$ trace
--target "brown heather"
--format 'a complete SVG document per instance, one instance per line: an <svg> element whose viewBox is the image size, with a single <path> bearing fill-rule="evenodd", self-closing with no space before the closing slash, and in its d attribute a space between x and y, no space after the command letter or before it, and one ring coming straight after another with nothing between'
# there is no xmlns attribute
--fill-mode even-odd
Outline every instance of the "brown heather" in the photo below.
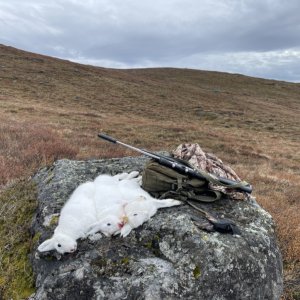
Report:
<svg viewBox="0 0 300 300"><path fill-rule="evenodd" d="M137 154L97 139L97 133L103 131L127 143L151 150L171 150L182 142L199 143L204 150L212 152L234 168L241 177L254 185L254 193L259 203L275 218L278 237L284 261L285 293L283 299L300 299L300 224L299 220L300 202L300 84L291 83L247 77L242 75L169 68L159 69L114 70L82 65L26 52L0 45L0 184L4 193L12 183L29 176L42 166L48 165L58 158L71 158L80 159L118 157Z"/></svg>

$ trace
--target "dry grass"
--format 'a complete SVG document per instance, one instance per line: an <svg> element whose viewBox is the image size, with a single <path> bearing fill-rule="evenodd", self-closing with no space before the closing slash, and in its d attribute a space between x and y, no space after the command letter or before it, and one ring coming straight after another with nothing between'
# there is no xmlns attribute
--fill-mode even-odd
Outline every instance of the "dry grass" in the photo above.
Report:
<svg viewBox="0 0 300 300"><path fill-rule="evenodd" d="M22 122L12 122L3 120L0 125L0 134L1 138L0 151L0 172L1 176L0 181L0 186L3 186L11 181L31 174L40 167L48 164L60 158L66 157L73 158L77 155L76 149L57 136L49 129L44 126Z"/></svg>
<svg viewBox="0 0 300 300"><path fill-rule="evenodd" d="M0 179L2 185L21 177L30 174L39 167L61 157L75 158L80 159L114 157L136 154L122 148L111 145L97 138L97 133L103 131L130 144L151 150L170 150L183 142L199 143L204 150L212 152L228 163L246 180L254 185L254 193L259 203L271 213L277 224L277 232L284 261L285 283L286 288L285 299L291 299L300 293L299 281L300 265L300 245L299 218L297 214L300 208L300 154L299 150L300 130L300 84L287 83L212 72L172 69L124 70L112 70L80 65L20 51L0 46L0 171L3 175Z"/></svg>

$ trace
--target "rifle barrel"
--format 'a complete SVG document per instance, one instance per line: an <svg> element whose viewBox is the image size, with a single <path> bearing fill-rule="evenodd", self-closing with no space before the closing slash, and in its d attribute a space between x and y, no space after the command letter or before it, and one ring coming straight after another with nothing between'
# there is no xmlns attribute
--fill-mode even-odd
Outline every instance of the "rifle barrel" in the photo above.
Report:
<svg viewBox="0 0 300 300"><path fill-rule="evenodd" d="M145 151L141 149L135 147L124 143L117 140L105 134L100 133L98 136L99 137L107 141L117 144L121 145L130 149L141 153L147 156L151 157L155 159L159 159L159 156L154 154L154 153L147 151Z"/></svg>

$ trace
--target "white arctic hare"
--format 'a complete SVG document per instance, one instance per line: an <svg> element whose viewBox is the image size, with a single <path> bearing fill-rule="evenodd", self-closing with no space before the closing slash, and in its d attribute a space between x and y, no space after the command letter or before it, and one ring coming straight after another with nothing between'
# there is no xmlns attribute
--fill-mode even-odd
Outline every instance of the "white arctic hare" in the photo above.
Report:
<svg viewBox="0 0 300 300"><path fill-rule="evenodd" d="M49 239L43 242L37 249L41 252L56 250L62 254L68 252L74 252L77 247L76 239L85 237L89 231L91 231L90 225L97 224L97 229L108 236L120 230L120 214L115 211L111 211L103 215L103 210L109 206L113 206L113 203L109 204L109 200L113 197L120 199L120 193L114 193L112 197L110 190L118 190L117 187L119 181L127 178L132 178L138 174L138 172L124 173L113 176L103 175L98 176L94 182L89 182L81 184L72 194L62 209L59 220L58 225L55 230L53 236ZM108 182L110 188L105 190L98 190L98 194L96 187L99 186L107 186ZM101 207L101 201L103 205Z"/></svg>
<svg viewBox="0 0 300 300"><path fill-rule="evenodd" d="M87 235L93 234L99 231L108 236L118 233L124 224L123 222L124 214L124 205L130 200L134 200L133 197L128 196L132 190L132 186L136 187L136 183L139 179L137 177L140 172L134 171L130 173L125 173L114 175L116 176L102 175L98 176L94 181L95 185L95 204L97 216L97 221L88 228ZM124 188L119 188L124 185ZM134 183L134 186L130 183Z"/></svg>
<svg viewBox="0 0 300 300"><path fill-rule="evenodd" d="M121 221L120 231L116 231L115 234L121 233L121 236L124 237L128 235L132 229L136 228L148 220L156 213L159 208L175 206L182 204L179 200L170 199L158 200L154 198L147 192L140 187L140 177L136 177L138 174L128 174L128 176L119 181L117 187L111 193L116 193L117 197L112 197L111 200L114 198L115 208L109 207L114 210L115 214ZM94 228L91 228L91 232L95 232L99 231L103 224L94 224ZM101 186L101 189L109 188L108 186L104 187Z"/></svg>
<svg viewBox="0 0 300 300"><path fill-rule="evenodd" d="M124 181L128 182L134 179L135 181L139 173L138 171L134 171L130 173L123 173L112 176L108 175L100 175L94 180L95 188L95 193L94 198L96 217L97 221L91 224L87 230L86 235L90 235L100 231L102 233L106 236L110 236L120 231L123 225L123 217L124 213L123 206L125 202L124 198L121 193L119 187L120 182Z"/></svg>
<svg viewBox="0 0 300 300"><path fill-rule="evenodd" d="M38 248L40 252L56 250L60 253L73 252L77 249L77 239L85 236L85 232L91 223L97 222L95 211L95 206L93 200L95 189L94 182L88 182L82 184L76 188L69 199L65 204L61 211L58 224L52 237L41 244Z"/></svg>
<svg viewBox="0 0 300 300"><path fill-rule="evenodd" d="M158 199L152 198L148 193L148 197L141 196L130 202L124 206L124 215L125 213L124 221L125 225L121 228L120 233L121 237L126 237L130 233L132 229L136 228L141 225L152 217L156 213L159 208L162 208L176 206L182 204L180 201L172 199L156 200Z"/></svg>
<svg viewBox="0 0 300 300"><path fill-rule="evenodd" d="M157 200L140 187L140 177L137 177L138 173L136 171L126 175L121 174L117 177L99 176L95 179L96 187L96 194L95 201L97 209L97 217L98 221L93 224L89 227L88 234L93 234L99 231L105 234L103 229L106 228L106 235L108 236L120 233L124 236L128 235L131 230L141 225L156 213L157 209L161 207L167 207L181 204L179 201L173 200L163 200L156 203ZM140 208L140 201L136 200L141 198L145 199L147 208L143 205L142 210L148 209L147 214L143 214ZM110 222L104 223L104 216L109 215L111 219L115 216L114 223ZM122 231L122 227L129 221L129 223L125 226L125 230ZM106 194L106 198L102 196ZM151 207L152 211L148 211ZM137 213L139 217L135 217ZM127 211L130 214L127 216ZM116 179L118 180L116 184ZM132 204L128 206L131 202ZM129 212L134 211L133 213Z"/></svg>

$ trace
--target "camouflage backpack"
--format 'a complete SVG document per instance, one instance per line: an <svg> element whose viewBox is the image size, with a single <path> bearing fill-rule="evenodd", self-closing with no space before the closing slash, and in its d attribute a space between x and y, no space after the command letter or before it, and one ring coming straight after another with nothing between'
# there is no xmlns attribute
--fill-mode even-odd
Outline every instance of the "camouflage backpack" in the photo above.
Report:
<svg viewBox="0 0 300 300"><path fill-rule="evenodd" d="M247 186L249 183L240 180L238 176L229 166L224 164L222 161L212 154L204 152L198 144L180 144L172 153L172 157L168 157L172 160L195 170L199 173L203 179L199 179L188 175L180 173L173 169L162 165L154 160L150 160L145 166L142 177L142 187L156 198L162 198L171 197L182 201L191 200L206 202L212 202L218 200L224 195L236 200L245 200L247 197L247 193L239 191L239 187ZM236 181L236 184L226 184L219 182L221 177L230 179Z"/></svg>
<svg viewBox="0 0 300 300"><path fill-rule="evenodd" d="M178 172L168 167L163 166L154 160L150 160L145 166L142 175L142 188L158 199L168 198L172 198L184 201L188 200L192 200L204 202L212 202L222 198L222 192L213 190L209 186L209 182L217 183L213 177L206 174L206 179L191 178L190 176L178 173ZM186 162L178 159L174 159L189 166L191 166Z"/></svg>

